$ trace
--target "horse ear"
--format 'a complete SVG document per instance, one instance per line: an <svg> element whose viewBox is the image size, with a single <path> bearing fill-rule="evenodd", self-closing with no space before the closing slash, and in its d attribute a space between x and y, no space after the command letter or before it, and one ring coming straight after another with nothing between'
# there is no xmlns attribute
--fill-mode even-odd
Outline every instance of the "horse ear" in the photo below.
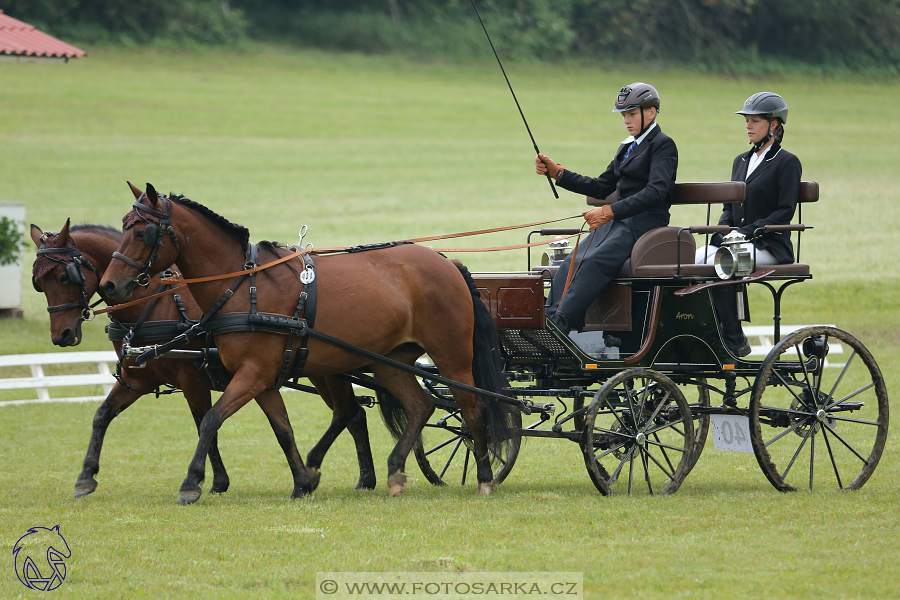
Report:
<svg viewBox="0 0 900 600"><path fill-rule="evenodd" d="M69 237L70 219L67 220L57 237L56 247L62 248L68 245Z"/></svg>
<svg viewBox="0 0 900 600"><path fill-rule="evenodd" d="M150 200L153 207L157 206L159 202L158 194L154 187L149 183L147 183L147 195Z"/></svg>
<svg viewBox="0 0 900 600"><path fill-rule="evenodd" d="M40 248L41 244L41 240L43 235L43 231L35 224L31 224L31 237L37 247Z"/></svg>
<svg viewBox="0 0 900 600"><path fill-rule="evenodd" d="M141 190L129 182L127 182L136 200L140 198L140 197L143 193L142 190Z"/></svg>

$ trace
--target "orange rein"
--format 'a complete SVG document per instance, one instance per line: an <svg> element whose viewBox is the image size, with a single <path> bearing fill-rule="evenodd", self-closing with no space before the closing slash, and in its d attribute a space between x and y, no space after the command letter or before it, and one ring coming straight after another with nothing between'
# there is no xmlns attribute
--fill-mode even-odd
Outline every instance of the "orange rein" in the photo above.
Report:
<svg viewBox="0 0 900 600"><path fill-rule="evenodd" d="M558 222L583 216L581 214L572 216L517 225L473 231L433 236L404 240L402 241L413 243L418 243L435 240L457 238L525 228L540 225ZM533 243L499 247L467 249L437 248L431 248L435 251L442 252L485 252L511 250L547 244L547 242L533 242ZM325 248L317 250L312 250L312 254L326 254L342 252L347 248Z"/></svg>
<svg viewBox="0 0 900 600"><path fill-rule="evenodd" d="M152 279L150 283L171 284L178 284L174 288L133 301L108 307L93 314L103 314L132 306L185 289L188 283L199 283L232 278L264 270L308 253L317 254L325 254L343 252L347 248L331 248L316 250L309 248L302 250L297 250L289 255L267 264L238 272L193 279L169 278ZM433 236L404 240L413 243L470 236L519 229L557 222L583 216L579 215L518 225L466 232ZM431 248L438 252L484 252L510 250L543 245L548 242L542 241L511 246L473 249L457 249ZM581 236L581 232L565 238Z"/></svg>
<svg viewBox="0 0 900 600"><path fill-rule="evenodd" d="M174 288L136 300L125 303L112 306L106 308L95 312L94 314L102 314L122 309L138 304L182 290L186 288L188 283L199 283L227 279L237 277L243 275L261 271L309 253L311 249L307 249L300 251L296 251L286 256L274 261L261 266L256 266L239 272L193 279L169 278L163 278L151 280L150 283L168 284L178 284Z"/></svg>

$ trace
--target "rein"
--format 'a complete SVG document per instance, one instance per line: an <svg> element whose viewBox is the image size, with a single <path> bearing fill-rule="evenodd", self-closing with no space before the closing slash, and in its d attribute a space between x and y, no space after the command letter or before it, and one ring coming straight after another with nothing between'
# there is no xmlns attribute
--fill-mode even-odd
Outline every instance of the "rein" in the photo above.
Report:
<svg viewBox="0 0 900 600"><path fill-rule="evenodd" d="M472 236L519 229L558 222L583 216L579 214L572 216L517 225L449 234L440 235L404 240L406 242L415 243ZM511 250L543 245L548 242L536 242L532 243L500 247L464 249L431 248L439 252L486 252ZM314 255L346 252L348 248L327 248L311 251Z"/></svg>
<svg viewBox="0 0 900 600"><path fill-rule="evenodd" d="M186 289L188 283L199 283L232 278L259 272L310 252L309 248L301 251L296 251L289 255L267 264L261 266L257 266L237 272L200 278L186 279L182 279L179 277L168 277L150 280L150 283L169 284L175 285L175 287L165 291L125 303L112 306L106 308L95 312L95 314L103 314L125 308L145 302Z"/></svg>

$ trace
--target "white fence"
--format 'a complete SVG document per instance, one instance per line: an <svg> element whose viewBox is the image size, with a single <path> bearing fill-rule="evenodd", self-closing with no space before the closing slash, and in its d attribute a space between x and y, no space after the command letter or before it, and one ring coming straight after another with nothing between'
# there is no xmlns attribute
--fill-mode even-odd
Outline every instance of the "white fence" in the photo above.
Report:
<svg viewBox="0 0 900 600"><path fill-rule="evenodd" d="M82 402L103 400L110 391L115 382L112 372L117 359L114 351L89 351L87 352L66 352L19 355L0 355L0 368L28 366L31 371L31 377L0 377L0 390L34 389L37 395L35 399L0 401L0 407L12 405L57 402ZM744 326L744 331L751 343L751 356L766 356L773 346L773 330L771 326ZM50 396L49 389L56 387L76 387L101 385L105 395L99 396L83 396L56 398ZM90 373L59 375L45 375L44 365L93 364L97 372ZM829 357L843 353L843 348L838 342L829 342ZM808 325L782 325L781 330L782 337ZM835 363L826 358L826 367L842 367L843 363ZM282 392L293 391L289 388L283 388Z"/></svg>
<svg viewBox="0 0 900 600"><path fill-rule="evenodd" d="M758 357L756 356L765 357L774 346L774 331L772 326L744 326L743 330L751 344L751 352L749 356ZM780 329L780 334L782 339L791 333L799 329L811 326L809 325L782 325ZM833 357L834 355L843 354L844 350L842 345L838 342L833 340L829 342L829 348L828 357ZM826 357L825 363L825 367L843 367L845 363L836 363ZM821 326L834 327L836 325L823 325Z"/></svg>
<svg viewBox="0 0 900 600"><path fill-rule="evenodd" d="M0 402L0 407L10 405L56 402L79 402L103 400L112 388L115 382L110 365L115 365L117 358L114 351L90 351L86 352L66 352L19 355L0 355L0 368L26 366L30 367L31 377L0 378L0 390L36 389L37 398L33 399L4 401ZM65 387L98 386L102 386L104 396L84 396L60 398L51 398L49 388ZM62 364L94 364L96 369L95 373L56 375L45 375L44 366Z"/></svg>

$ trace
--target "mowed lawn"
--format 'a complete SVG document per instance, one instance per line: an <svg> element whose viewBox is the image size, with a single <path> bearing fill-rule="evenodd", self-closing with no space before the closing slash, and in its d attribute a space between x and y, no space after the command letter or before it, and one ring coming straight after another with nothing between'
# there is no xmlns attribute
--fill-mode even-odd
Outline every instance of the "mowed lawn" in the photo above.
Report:
<svg viewBox="0 0 900 600"><path fill-rule="evenodd" d="M409 461L410 484L401 499L387 496L385 460L392 444L375 411L368 411L380 486L375 492L355 492L356 458L349 435L340 438L326 460L321 486L311 498L292 502L289 470L261 411L250 405L223 425L219 445L232 482L229 492L183 508L174 502L196 443L194 425L181 396L145 397L109 427L95 494L75 501L72 490L88 440L95 403L0 407L0 545L8 557L0 565L0 598L35 597L15 577L10 549L29 527L60 525L73 553L61 594L79 598L159 597L312 598L316 571L583 571L586 598L896 598L900 465L893 431L874 477L855 494L828 488L782 496L768 484L751 455L707 450L678 493L668 498L601 497L588 479L578 447L565 441L528 440L509 479L488 498L476 498L471 487L433 488ZM584 210L584 198L562 191L555 201L545 180L533 174L533 148L503 79L495 64L452 65L373 56L327 54L262 46L237 53L91 48L87 57L64 65L0 64L0 201L26 202L28 222L56 232L66 220L117 225L133 200L125 180L184 195L251 229L251 238L295 243L302 224L317 248L361 244L573 216ZM873 351L894 396L900 372L900 278L890 262L900 241L898 122L898 81L794 76L747 78L623 68L619 71L512 63L506 68L541 150L578 173L599 174L626 133L610 106L620 86L638 80L653 82L662 94L661 125L680 147L679 181L727 181L734 156L747 148L742 117L733 114L751 93L767 89L782 94L791 106L784 146L802 159L805 178L821 183L821 202L804 208L803 221L816 227L802 237L801 258L812 265L814 279L791 288L784 300L784 324L832 323L856 335ZM44 298L30 289L31 245L25 259L23 321L0 321L0 354L63 351L50 345ZM311 448L331 416L319 398L291 392L285 397L301 452ZM474 270L524 269L525 250L457 256ZM497 246L524 242L528 230L451 241L453 247ZM101 319L87 325L80 350L108 348ZM753 292L753 325L769 324L770 301ZM701 224L706 211L673 208L673 224Z"/></svg>

